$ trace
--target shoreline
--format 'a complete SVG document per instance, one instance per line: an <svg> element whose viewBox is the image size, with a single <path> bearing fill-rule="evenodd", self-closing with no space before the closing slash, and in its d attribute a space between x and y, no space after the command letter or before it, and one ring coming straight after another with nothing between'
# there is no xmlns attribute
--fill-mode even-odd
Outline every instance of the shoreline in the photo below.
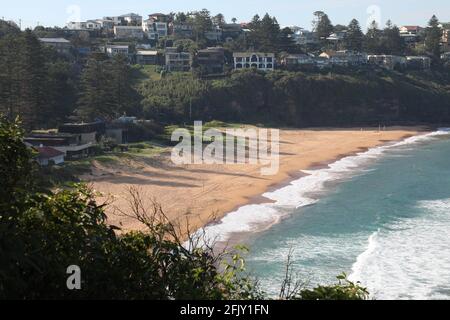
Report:
<svg viewBox="0 0 450 320"><path fill-rule="evenodd" d="M280 170L276 175L268 177L259 176L260 165L193 165L175 166L168 162L167 156L162 156L155 161L139 164L135 167L123 165L115 168L96 167L97 174L84 177L96 190L115 198L114 206L126 211L126 187L133 186L141 188L146 199L155 199L162 205L168 216L172 221L188 219L191 231L218 224L228 215L244 206L272 203L264 195L289 185L294 181L308 175L301 171L322 169L343 158L361 153L372 148L403 140L409 137L431 132L427 127L393 127L379 133L375 128L355 129L317 129L281 130L280 155ZM112 224L120 226L126 231L143 229L134 221L115 216L114 212L108 212L108 221Z"/></svg>
<svg viewBox="0 0 450 320"><path fill-rule="evenodd" d="M298 172L294 172L291 177L276 185L271 186L262 194L256 197L257 201L248 203L238 207L224 215L222 219L235 212L242 207L254 205L267 205L276 203L275 200L265 197L264 194L270 193L281 190L292 185L292 183L303 178L312 175L308 173L304 171L317 171L330 169L330 165L338 162L343 159L364 155L372 149L394 146L398 143L405 141L410 138L424 136L434 131L423 131L416 134L408 134L396 140L385 141L383 144L372 147L362 148L358 151L340 155L329 161L324 161L312 164L306 169L302 169ZM272 222L265 225L262 223L255 223L252 230L241 232L229 232L226 237L226 240L217 240L213 245L215 250L219 252L235 247L237 245L246 245L253 235L259 234L272 228L273 226L290 217L290 214L280 216ZM340 177L335 180L324 181L324 189L327 184L339 183ZM211 224L205 225L202 229L215 226L222 222ZM300 207L306 207L314 204L310 204Z"/></svg>

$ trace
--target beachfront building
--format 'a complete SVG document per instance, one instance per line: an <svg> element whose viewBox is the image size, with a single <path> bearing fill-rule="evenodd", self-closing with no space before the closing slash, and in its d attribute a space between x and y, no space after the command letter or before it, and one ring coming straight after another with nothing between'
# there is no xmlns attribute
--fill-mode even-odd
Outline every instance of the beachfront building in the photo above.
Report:
<svg viewBox="0 0 450 320"><path fill-rule="evenodd" d="M58 53L66 55L70 54L72 48L73 48L71 43L69 40L62 38L39 38L39 41L43 44L47 46L49 46L55 49Z"/></svg>
<svg viewBox="0 0 450 320"><path fill-rule="evenodd" d="M275 67L275 53L251 52L233 52L234 64L234 68L238 70L243 69L247 69L254 68L258 70L265 71L273 71Z"/></svg>
<svg viewBox="0 0 450 320"><path fill-rule="evenodd" d="M159 64L159 55L158 51L154 50L138 50L136 53L136 63L142 65L155 65Z"/></svg>
<svg viewBox="0 0 450 320"><path fill-rule="evenodd" d="M62 152L54 148L50 147L34 147L38 154L36 158L36 160L41 166L58 165L64 163L64 152Z"/></svg>
<svg viewBox="0 0 450 320"><path fill-rule="evenodd" d="M93 144L97 142L97 135L104 132L105 124L99 121L98 122L86 123L67 123L59 127L58 132L63 133L72 134L77 136L77 142L82 144L87 143L91 143Z"/></svg>
<svg viewBox="0 0 450 320"><path fill-rule="evenodd" d="M143 39L144 37L144 30L143 32L142 26L115 26L114 29L114 34L116 39Z"/></svg>
<svg viewBox="0 0 450 320"><path fill-rule="evenodd" d="M398 56L392 55L368 55L367 58L368 63L372 65L376 66L390 70L405 68L407 63L407 61L405 57Z"/></svg>
<svg viewBox="0 0 450 320"><path fill-rule="evenodd" d="M165 60L166 70L172 72L179 71L183 72L190 71L192 63L192 57L190 53L186 52L179 52L176 47L170 47L166 48L165 55Z"/></svg>
<svg viewBox="0 0 450 320"><path fill-rule="evenodd" d="M63 133L33 133L23 139L27 146L36 147L50 147L64 154L64 158L71 160L72 159L78 159L86 157L90 154L90 149L94 145L91 143L81 143L79 136L75 134Z"/></svg>

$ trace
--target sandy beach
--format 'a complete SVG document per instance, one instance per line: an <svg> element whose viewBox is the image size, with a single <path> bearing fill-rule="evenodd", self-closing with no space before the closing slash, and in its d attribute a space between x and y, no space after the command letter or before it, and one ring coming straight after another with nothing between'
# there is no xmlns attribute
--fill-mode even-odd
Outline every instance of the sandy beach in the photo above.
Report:
<svg viewBox="0 0 450 320"><path fill-rule="evenodd" d="M262 201L267 202L261 195L268 190L279 187L300 176L302 170L325 165L341 157L363 151L367 149L418 134L427 129L418 127L391 127L379 132L377 128L290 130L280 130L280 167L278 173L272 176L261 176L261 165L242 164L238 165L176 165L172 163L168 152L153 158L125 161L121 164L108 166L95 163L91 174L81 177L90 182L95 190L103 194L100 200L108 199L113 202L109 207L108 216L109 222L126 230L137 230L143 228L137 221L117 214L117 208L123 211L129 211L127 197L130 186L137 187L143 199L149 207L152 200L160 204L168 217L184 225L188 219L191 231L222 218L226 214L243 205Z"/></svg>

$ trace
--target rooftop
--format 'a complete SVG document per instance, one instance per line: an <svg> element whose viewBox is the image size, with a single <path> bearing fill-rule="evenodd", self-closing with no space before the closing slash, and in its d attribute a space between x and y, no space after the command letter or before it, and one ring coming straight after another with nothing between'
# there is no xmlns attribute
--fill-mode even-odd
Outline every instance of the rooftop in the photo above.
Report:
<svg viewBox="0 0 450 320"><path fill-rule="evenodd" d="M70 41L63 38L40 38L38 39L42 42L49 43L70 43Z"/></svg>
<svg viewBox="0 0 450 320"><path fill-rule="evenodd" d="M142 50L138 50L136 54L138 55L149 56L156 56L158 53L158 51Z"/></svg>
<svg viewBox="0 0 450 320"><path fill-rule="evenodd" d="M63 155L64 155L64 153L53 148L49 147L35 147L36 151L38 151L39 155L37 156L40 158L44 158L48 159Z"/></svg>

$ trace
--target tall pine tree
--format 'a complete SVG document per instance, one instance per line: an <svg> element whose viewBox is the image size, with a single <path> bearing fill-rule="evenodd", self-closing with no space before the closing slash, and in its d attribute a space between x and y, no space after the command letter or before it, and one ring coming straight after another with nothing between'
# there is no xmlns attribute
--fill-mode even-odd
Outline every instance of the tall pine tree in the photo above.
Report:
<svg viewBox="0 0 450 320"><path fill-rule="evenodd" d="M364 35L361 29L359 22L355 19L353 19L350 23L348 27L346 36L345 41L345 45L347 50L360 51L362 50L364 38Z"/></svg>
<svg viewBox="0 0 450 320"><path fill-rule="evenodd" d="M425 45L427 52L437 59L441 58L440 57L441 51L440 43L442 35L442 31L440 27L439 26L439 22L438 18L434 15L433 15L428 24L428 29L427 27L426 34Z"/></svg>

